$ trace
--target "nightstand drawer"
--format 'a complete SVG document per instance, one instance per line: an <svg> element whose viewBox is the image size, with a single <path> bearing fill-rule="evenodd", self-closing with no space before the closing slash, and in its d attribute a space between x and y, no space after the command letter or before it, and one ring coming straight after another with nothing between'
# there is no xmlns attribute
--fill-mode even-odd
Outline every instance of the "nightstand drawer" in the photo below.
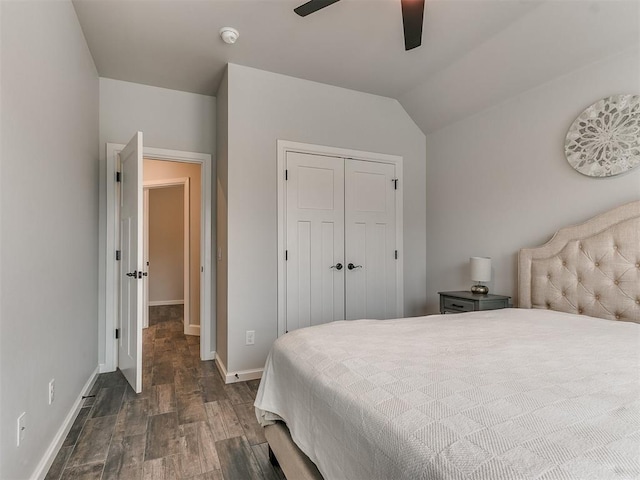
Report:
<svg viewBox="0 0 640 480"><path fill-rule="evenodd" d="M447 310L461 312L465 312L474 311L474 301L467 300L458 298L452 298L444 297L444 309Z"/></svg>
<svg viewBox="0 0 640 480"><path fill-rule="evenodd" d="M440 296L440 314L500 309L509 307L510 296L506 296L490 294L475 294L468 291L452 291L450 292L437 292Z"/></svg>

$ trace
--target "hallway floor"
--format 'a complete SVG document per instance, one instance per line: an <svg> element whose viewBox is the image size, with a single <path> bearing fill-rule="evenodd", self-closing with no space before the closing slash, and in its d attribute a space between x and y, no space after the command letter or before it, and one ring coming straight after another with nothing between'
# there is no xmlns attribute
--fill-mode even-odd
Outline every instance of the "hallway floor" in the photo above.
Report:
<svg viewBox="0 0 640 480"><path fill-rule="evenodd" d="M154 480L184 479L203 480L283 480L284 476L279 468L273 468L268 459L268 449L262 430L255 418L253 403L259 380L225 385L213 361L199 361L199 337L183 335L182 306L151 307L149 328L143 331L143 393L136 395L119 371L99 375L61 449L47 475L46 480L70 479L79 480L135 479Z"/></svg>

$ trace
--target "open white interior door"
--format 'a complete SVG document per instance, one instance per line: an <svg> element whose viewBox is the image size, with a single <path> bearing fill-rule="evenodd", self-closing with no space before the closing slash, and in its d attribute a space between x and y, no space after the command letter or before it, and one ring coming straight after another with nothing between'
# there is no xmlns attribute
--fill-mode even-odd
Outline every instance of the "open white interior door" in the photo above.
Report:
<svg viewBox="0 0 640 480"><path fill-rule="evenodd" d="M118 347L118 360L119 368L136 393L142 392L142 334L143 312L143 244L143 169L143 132L138 132L121 152L120 215L121 276L120 287L120 335Z"/></svg>

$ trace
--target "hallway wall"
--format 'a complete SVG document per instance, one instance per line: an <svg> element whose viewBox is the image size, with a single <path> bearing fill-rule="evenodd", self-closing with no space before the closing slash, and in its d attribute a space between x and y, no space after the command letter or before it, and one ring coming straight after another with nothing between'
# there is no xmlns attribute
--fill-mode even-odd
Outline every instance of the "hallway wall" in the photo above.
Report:
<svg viewBox="0 0 640 480"><path fill-rule="evenodd" d="M177 304L185 301L184 290L184 186L173 186L161 188L152 188L148 190L149 205L148 209L149 235L148 265L149 301L151 305L169 304L168 301Z"/></svg>

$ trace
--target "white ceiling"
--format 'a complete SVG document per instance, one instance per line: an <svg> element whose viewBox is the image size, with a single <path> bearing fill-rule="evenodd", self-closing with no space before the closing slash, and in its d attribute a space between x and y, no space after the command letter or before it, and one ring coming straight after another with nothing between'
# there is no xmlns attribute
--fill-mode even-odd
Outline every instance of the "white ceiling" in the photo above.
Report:
<svg viewBox="0 0 640 480"><path fill-rule="evenodd" d="M305 0L74 0L75 8L100 76L213 96L225 65L235 63L320 82L399 99L418 125L427 133L580 66L637 45L640 33L640 2L609 0L427 0L422 47L405 53L403 44L400 0L343 0L304 19L295 15L292 9ZM222 43L218 33L222 26L233 26L241 32L238 42L233 47Z"/></svg>

